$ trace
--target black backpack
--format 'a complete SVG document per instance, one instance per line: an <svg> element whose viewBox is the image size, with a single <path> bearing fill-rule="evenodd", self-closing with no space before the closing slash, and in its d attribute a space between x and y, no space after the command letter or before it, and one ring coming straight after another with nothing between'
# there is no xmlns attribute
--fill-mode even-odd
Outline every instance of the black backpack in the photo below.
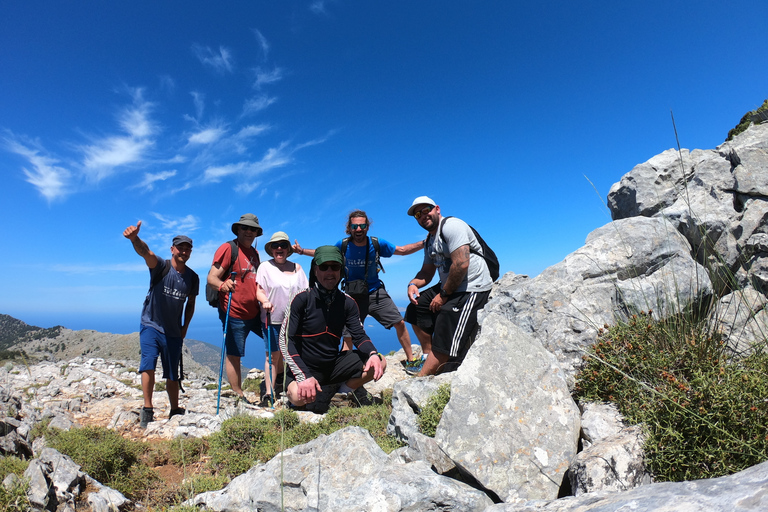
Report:
<svg viewBox="0 0 768 512"><path fill-rule="evenodd" d="M210 306L215 308L219 307L219 289L209 284L206 284L206 299ZM232 267L237 259L239 254L239 250L237 242L234 240L229 241L231 252L231 260L229 266L225 268L225 276Z"/></svg>
<svg viewBox="0 0 768 512"><path fill-rule="evenodd" d="M364 279L359 280L349 281L346 270L346 251L351 237L347 237L342 240L341 249L342 257L344 261L344 275L341 284L341 289L346 293L353 295L360 295L367 294L368 288L368 245L366 245L365 257L366 257L364 273ZM377 273L385 271L384 270L380 260L380 245L377 237L368 237L373 245L375 253L375 260Z"/></svg>
<svg viewBox="0 0 768 512"><path fill-rule="evenodd" d="M495 253L488 245L476 230L472 226L468 225L476 238L482 249L482 253L477 253L485 259L491 277L494 282L500 277L500 267L498 259ZM440 236L444 243L446 243L442 230L444 222L451 217L449 216L443 218L439 227L440 231Z"/></svg>

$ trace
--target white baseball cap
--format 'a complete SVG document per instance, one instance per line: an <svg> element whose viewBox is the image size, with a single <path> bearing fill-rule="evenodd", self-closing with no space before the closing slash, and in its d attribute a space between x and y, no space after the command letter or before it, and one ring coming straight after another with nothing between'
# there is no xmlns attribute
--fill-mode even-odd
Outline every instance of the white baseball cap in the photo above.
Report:
<svg viewBox="0 0 768 512"><path fill-rule="evenodd" d="M437 206L433 200L427 196L420 196L413 200L412 206L408 209L407 213L409 216L413 216L417 206L422 205L426 205Z"/></svg>

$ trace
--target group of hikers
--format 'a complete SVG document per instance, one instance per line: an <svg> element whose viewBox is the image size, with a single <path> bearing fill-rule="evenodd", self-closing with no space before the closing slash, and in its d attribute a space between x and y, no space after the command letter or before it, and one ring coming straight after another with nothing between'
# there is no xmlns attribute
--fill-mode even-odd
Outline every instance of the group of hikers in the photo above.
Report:
<svg viewBox="0 0 768 512"><path fill-rule="evenodd" d="M265 339L268 345L265 361L265 389L258 404L267 408L282 391L294 408L314 402L325 384L341 384L337 392L351 394L366 383L381 378L388 365L366 333L362 323L369 314L387 329L394 327L406 356L405 369L410 375L427 376L457 368L466 354L477 332L477 312L485 305L498 272L486 259L490 250L474 229L458 218L441 216L440 207L428 196L419 196L406 211L428 234L427 239L400 247L368 234L371 222L364 210L353 210L347 218L346 237L335 244L306 249L279 230L263 246L271 259L262 263L253 242L264 233L256 216L248 212L230 227L236 239L224 243L216 250L206 281L206 300L217 305L224 332L224 358L227 378L234 393L250 404L243 390L240 360L245 354L246 339L250 331ZM200 289L199 276L186 265L193 248L192 238L182 235L173 237L170 260L157 257L139 237L141 221L123 230L150 270L150 287L142 309L140 335L142 389L144 400L139 423L144 428L154 419L153 398L157 360L160 356L170 407L169 417L186 412L179 404L180 362L183 340L195 311L195 301ZM407 286L408 306L403 317L380 279L381 257L410 254L424 249L423 265ZM422 355L414 358L406 322L410 323L421 345ZM312 256L308 278L301 265L287 259L294 254ZM437 271L440 282L426 289Z"/></svg>

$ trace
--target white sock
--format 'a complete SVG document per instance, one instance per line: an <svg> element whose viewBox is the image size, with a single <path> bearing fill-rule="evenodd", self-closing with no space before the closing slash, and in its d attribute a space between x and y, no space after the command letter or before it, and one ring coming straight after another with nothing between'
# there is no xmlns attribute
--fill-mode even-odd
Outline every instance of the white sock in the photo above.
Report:
<svg viewBox="0 0 768 512"><path fill-rule="evenodd" d="M349 387L346 383L344 383L338 388L337 393L349 393L354 391L353 389Z"/></svg>

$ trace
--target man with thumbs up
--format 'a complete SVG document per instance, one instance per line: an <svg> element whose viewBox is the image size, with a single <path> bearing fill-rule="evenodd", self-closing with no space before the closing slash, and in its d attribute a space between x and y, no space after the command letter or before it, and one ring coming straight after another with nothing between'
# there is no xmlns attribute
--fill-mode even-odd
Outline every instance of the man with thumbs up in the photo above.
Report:
<svg viewBox="0 0 768 512"><path fill-rule="evenodd" d="M144 403L140 416L140 427L145 428L154 418L152 399L155 382L155 372L158 356L160 356L170 404L169 417L179 414L184 414L185 410L179 407L178 401L180 376L178 371L184 337L195 310L195 300L199 290L199 277L194 271L186 266L192 250L192 241L189 237L181 235L174 237L171 248L171 259L165 260L158 258L138 236L141 226L141 220L136 225L127 227L122 234L130 240L137 254L144 258L150 272L150 287L144 302L141 316L140 339L141 359L139 371L142 377L142 387Z"/></svg>

